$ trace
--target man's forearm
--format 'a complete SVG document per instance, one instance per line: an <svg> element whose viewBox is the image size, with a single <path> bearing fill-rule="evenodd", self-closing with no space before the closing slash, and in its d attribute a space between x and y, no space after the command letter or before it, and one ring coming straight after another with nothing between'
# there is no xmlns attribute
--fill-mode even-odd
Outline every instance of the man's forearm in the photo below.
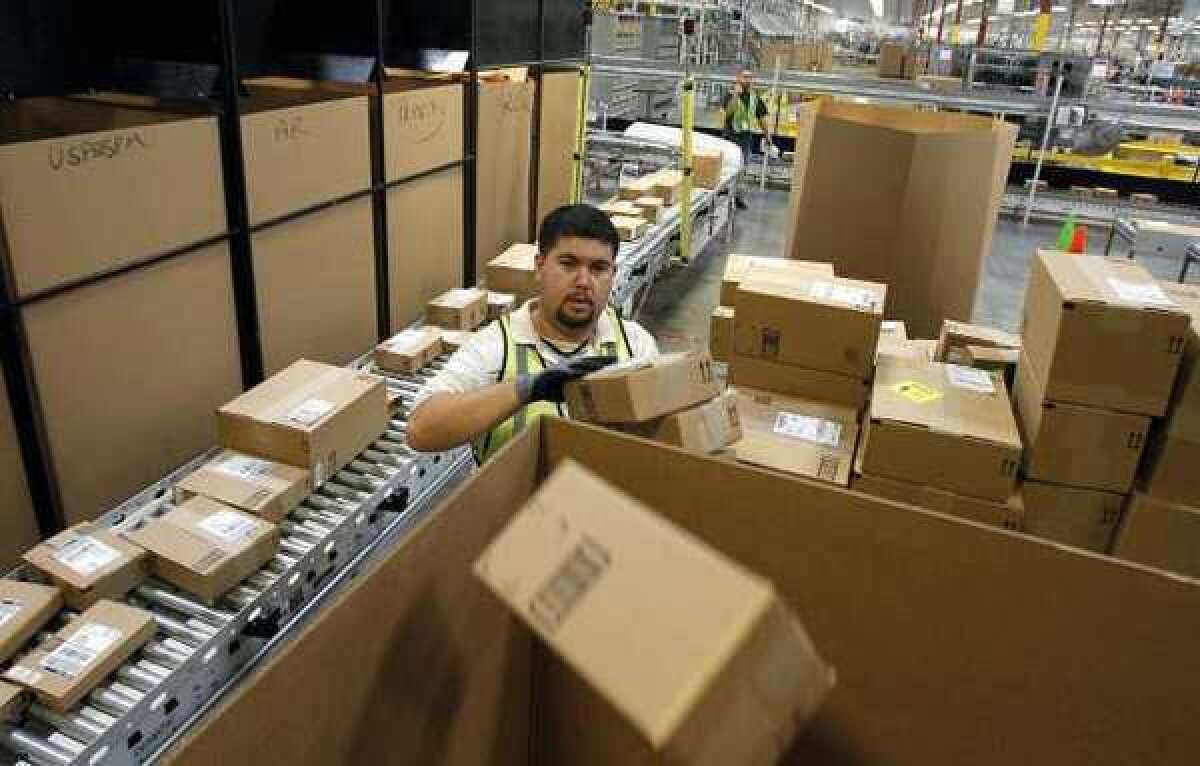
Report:
<svg viewBox="0 0 1200 766"><path fill-rule="evenodd" d="M451 449L467 443L486 432L513 415L521 406L516 383L502 382L473 392L462 394L434 394L413 412L408 422L408 443L414 450L429 452Z"/></svg>

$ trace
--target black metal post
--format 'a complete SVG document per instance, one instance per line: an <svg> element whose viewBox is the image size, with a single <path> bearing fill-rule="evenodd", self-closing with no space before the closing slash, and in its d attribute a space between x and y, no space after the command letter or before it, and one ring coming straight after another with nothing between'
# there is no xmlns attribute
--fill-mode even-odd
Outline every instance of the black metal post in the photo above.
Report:
<svg viewBox="0 0 1200 766"><path fill-rule="evenodd" d="M376 61L372 83L374 90L374 97L370 99L369 111L371 144L372 198L374 232L378 336L381 341L392 335L391 320L391 301L387 193L386 180L386 147L384 107L386 53L388 20L385 10L385 0L376 0Z"/></svg>
<svg viewBox="0 0 1200 766"><path fill-rule="evenodd" d="M463 282L465 286L475 286L479 278L476 265L476 217L478 102L479 94L478 61L478 0L471 0L469 7L470 17L468 49L467 82L464 92L464 143L463 240L464 244L463 263Z"/></svg>
<svg viewBox="0 0 1200 766"><path fill-rule="evenodd" d="M542 124L542 116L545 81L547 70L545 63L545 0L538 0L538 27L537 56L538 62L533 69L536 74L534 80L535 86L531 127L531 150L529 191L530 197L528 240L532 241L536 236L539 224L540 166L540 155Z"/></svg>

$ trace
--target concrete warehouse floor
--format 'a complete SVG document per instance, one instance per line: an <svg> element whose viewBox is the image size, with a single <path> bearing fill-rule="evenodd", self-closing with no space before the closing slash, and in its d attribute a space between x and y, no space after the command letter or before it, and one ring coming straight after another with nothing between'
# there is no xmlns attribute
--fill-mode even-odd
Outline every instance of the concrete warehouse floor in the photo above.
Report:
<svg viewBox="0 0 1200 766"><path fill-rule="evenodd" d="M710 315L717 303L726 256L732 252L763 256L781 257L785 235L788 193L780 190L752 190L747 193L748 210L739 211L735 236L730 243L719 240L710 244L692 267L675 269L660 277L637 319L658 339L661 350L668 351L707 346ZM1057 242L1058 225L1032 223L1025 230L1018 221L1002 217L997 226L977 302L974 321L1014 332L1018 331L1031 260L1035 248ZM1181 264L1176 257L1148 257L1139 260L1160 279L1175 281ZM1107 232L1091 227L1089 231L1089 252L1101 253L1107 238ZM1200 267L1189 274L1189 281L1200 281ZM1124 253L1114 245L1114 255Z"/></svg>

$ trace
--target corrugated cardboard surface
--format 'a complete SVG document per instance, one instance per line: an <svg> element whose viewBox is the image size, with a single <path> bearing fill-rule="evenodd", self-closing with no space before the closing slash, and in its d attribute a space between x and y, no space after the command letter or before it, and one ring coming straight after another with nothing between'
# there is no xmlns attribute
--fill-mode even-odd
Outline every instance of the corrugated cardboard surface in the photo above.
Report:
<svg viewBox="0 0 1200 766"><path fill-rule="evenodd" d="M859 432L857 411L849 408L798 399L739 386L733 389L743 426L744 438L731 447L736 459L743 462L845 486L849 484Z"/></svg>
<svg viewBox="0 0 1200 766"><path fill-rule="evenodd" d="M735 303L738 285L753 271L755 278L786 282L794 278L801 278L811 271L832 277L834 273L833 264L811 261L800 261L732 253L727 256L722 280L720 298L721 305L732 307Z"/></svg>
<svg viewBox="0 0 1200 766"><path fill-rule="evenodd" d="M712 453L738 441L742 436L741 420L736 399L732 391L727 391L719 396L707 402L655 420L640 424L628 424L621 427L626 432L664 443L703 453Z"/></svg>
<svg viewBox="0 0 1200 766"><path fill-rule="evenodd" d="M621 766L660 763L569 670L535 651L542 671L531 677L531 642L523 627L474 580L469 565L535 487L543 452L548 466L569 455L724 553L770 578L839 672L838 689L784 763L1010 766L1015 763L1123 766L1133 763L1190 763L1200 742L1191 708L1200 690L1200 661L1193 638L1200 629L1200 584L865 495L691 454L569 421L550 419L528 430L386 557L363 575L172 751L167 763L257 765L268 740L273 758L286 763L551 764ZM531 708L530 678L541 696ZM345 662L346 646L355 646L355 662ZM531 712L539 715L536 732L529 731Z"/></svg>
<svg viewBox="0 0 1200 766"><path fill-rule="evenodd" d="M840 276L885 283L889 286L889 316L905 320L916 337L934 337L944 318L970 320L983 263L988 251L1017 128L977 117L825 102L803 108L792 185L792 224L787 240L792 258L830 260Z"/></svg>
<svg viewBox="0 0 1200 766"><path fill-rule="evenodd" d="M541 107L539 134L537 223L541 222L549 212L560 206L570 203L572 166L576 135L579 91L581 80L577 72L546 72L540 77Z"/></svg>
<svg viewBox="0 0 1200 766"><path fill-rule="evenodd" d="M250 224L256 224L322 202L368 188L370 184L370 152L367 96L345 97L330 93L251 86L249 95L242 103L242 131Z"/></svg>
<svg viewBox="0 0 1200 766"><path fill-rule="evenodd" d="M20 554L39 540L40 535L33 512L33 508L11 411L5 381L0 376L0 570L6 570L17 563Z"/></svg>
<svg viewBox="0 0 1200 766"><path fill-rule="evenodd" d="M19 609L0 626L0 663L4 663L15 654L55 616L63 604L62 596L55 587L7 579L0 579L0 603L7 602Z"/></svg>
<svg viewBox="0 0 1200 766"><path fill-rule="evenodd" d="M67 605L77 610L86 609L102 599L120 600L130 591L142 583L148 575L148 557L145 550L130 543L109 529L86 523L74 526L45 541L27 553L23 559L43 573L62 593ZM102 566L97 565L104 559L110 559Z"/></svg>
<svg viewBox="0 0 1200 766"><path fill-rule="evenodd" d="M5 104L0 111L0 223L0 255L8 259L14 293L25 295L220 234L226 226L217 125L213 117L177 117L153 111L126 109L78 100L31 99Z"/></svg>
<svg viewBox="0 0 1200 766"><path fill-rule="evenodd" d="M1045 386L1025 355L1019 365L1014 399L1025 446L1023 465L1026 475L1031 479L1121 493L1128 492L1132 485L1148 438L1151 418L1084 406L1044 401Z"/></svg>
<svg viewBox="0 0 1200 766"><path fill-rule="evenodd" d="M461 168L455 168L388 190L387 195L389 264L392 332L403 329L419 317L428 301L449 289L461 286L463 281L463 177Z"/></svg>
<svg viewBox="0 0 1200 766"><path fill-rule="evenodd" d="M1124 297L1114 289L1113 280L1134 290L1160 290L1146 269L1133 261L1039 250L1034 260L1024 310L1024 337L1026 351L1039 376L1046 381L1046 399L1153 416L1164 415L1179 366L1189 327L1189 316L1178 306Z"/></svg>
<svg viewBox="0 0 1200 766"><path fill-rule="evenodd" d="M276 523L286 517L312 490L311 476L307 470L277 462L250 457L230 450L224 450L210 461L175 484L176 502L184 502L196 495L201 495Z"/></svg>
<svg viewBox="0 0 1200 766"><path fill-rule="evenodd" d="M1200 578L1200 509L1173 504L1142 493L1134 493L1117 534L1113 548L1113 556L1186 575L1195 578Z"/></svg>
<svg viewBox="0 0 1200 766"><path fill-rule="evenodd" d="M531 137L535 83L531 82L481 82L479 86L478 113L479 132L476 159L477 172L476 245L477 274L483 275L487 263L511 244L530 241L532 234L529 230Z"/></svg>
<svg viewBox="0 0 1200 766"><path fill-rule="evenodd" d="M371 199L360 198L257 232L252 238L265 373L270 375L302 357L334 364L345 364L369 349L377 339L374 239Z"/></svg>
<svg viewBox="0 0 1200 766"><path fill-rule="evenodd" d="M1146 490L1157 497L1176 503L1200 507L1200 479L1197 475L1197 468L1200 464L1200 442L1175 437L1161 430L1152 437L1144 467Z"/></svg>
<svg viewBox="0 0 1200 766"><path fill-rule="evenodd" d="M884 356L879 359L862 449L862 473L938 487L947 491L1004 502L1013 492L1023 449L1004 383L991 375L992 392L988 393L955 385L951 379L961 369L936 363L923 364Z"/></svg>
<svg viewBox="0 0 1200 766"><path fill-rule="evenodd" d="M734 309L727 306L719 306L713 309L710 320L709 348L713 359L720 362L728 363L733 355L734 341L734 324L735 314Z"/></svg>
<svg viewBox="0 0 1200 766"><path fill-rule="evenodd" d="M539 250L535 244L519 243L512 245L489 262L486 271L486 281L489 289L509 293L516 295L519 304L538 293L539 289L536 273L536 258Z"/></svg>
<svg viewBox="0 0 1200 766"><path fill-rule="evenodd" d="M803 399L827 402L861 410L868 400L871 383L833 373L776 363L739 355L735 353L729 361L729 382L735 385L775 392Z"/></svg>
<svg viewBox="0 0 1200 766"><path fill-rule="evenodd" d="M1171 436L1200 442L1200 286L1193 285L1159 282L1160 287L1190 316L1191 324L1169 408L1167 423Z"/></svg>
<svg viewBox="0 0 1200 766"><path fill-rule="evenodd" d="M19 687L0 681L0 722L7 721L17 721L23 713L29 702L29 697L25 691Z"/></svg>
<svg viewBox="0 0 1200 766"><path fill-rule="evenodd" d="M989 327L950 320L945 320L940 331L935 361L971 364L966 350L971 347L1007 349L1019 349L1021 345L1020 336Z"/></svg>
<svg viewBox="0 0 1200 766"><path fill-rule="evenodd" d="M426 307L425 318L427 323L449 330L472 331L479 327L487 317L488 307L488 294L486 290L475 288L455 288L438 296L429 302Z"/></svg>
<svg viewBox="0 0 1200 766"><path fill-rule="evenodd" d="M390 92L383 96L386 180L397 180L463 159L463 85L451 83L433 83L392 79L388 84Z"/></svg>
<svg viewBox="0 0 1200 766"><path fill-rule="evenodd" d="M1065 544L1101 553L1108 553L1126 501L1126 495L1026 480L1021 486L1021 492L1026 511L1025 532Z"/></svg>
<svg viewBox="0 0 1200 766"><path fill-rule="evenodd" d="M190 459L215 442L214 409L242 389L228 252L221 244L34 304L23 310L40 398L67 522L88 521Z"/></svg>
<svg viewBox="0 0 1200 766"><path fill-rule="evenodd" d="M985 524L1017 531L1023 530L1024 506L1019 492L1012 496L1007 502L999 503L949 492L932 487L897 480L855 473L851 486L856 491Z"/></svg>
<svg viewBox="0 0 1200 766"><path fill-rule="evenodd" d="M564 391L567 405L572 417L593 422L616 423L638 423L663 416L708 400L718 395L722 388L713 376L711 359L707 351L664 354L649 362L633 361L623 366L617 365L568 383Z"/></svg>
<svg viewBox="0 0 1200 766"><path fill-rule="evenodd" d="M407 374L415 373L435 359L443 350L442 334L446 331L436 327L423 326L419 328L410 328L402 331L377 346L373 355L377 366L382 369Z"/></svg>

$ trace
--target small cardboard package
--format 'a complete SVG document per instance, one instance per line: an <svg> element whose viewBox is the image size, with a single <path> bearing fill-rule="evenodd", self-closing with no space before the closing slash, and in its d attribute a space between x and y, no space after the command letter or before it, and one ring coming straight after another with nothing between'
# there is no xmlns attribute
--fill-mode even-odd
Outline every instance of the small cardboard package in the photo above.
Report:
<svg viewBox="0 0 1200 766"><path fill-rule="evenodd" d="M693 153L693 178L697 186L707 189L714 189L720 184L723 161L723 154L719 151L708 151L700 150Z"/></svg>
<svg viewBox="0 0 1200 766"><path fill-rule="evenodd" d="M674 204L680 201L683 183L683 174L677 170L664 169L659 171L651 176L653 194L663 199L666 204Z"/></svg>
<svg viewBox="0 0 1200 766"><path fill-rule="evenodd" d="M738 386L733 389L743 426L743 438L731 447L735 458L742 462L846 486L849 482L859 431L857 410L846 407L798 399L765 391Z"/></svg>
<svg viewBox="0 0 1200 766"><path fill-rule="evenodd" d="M1176 504L1139 492L1134 493L1123 518L1113 546L1114 556L1200 579L1200 509Z"/></svg>
<svg viewBox="0 0 1200 766"><path fill-rule="evenodd" d="M24 555L25 561L40 571L60 590L67 605L77 610L86 609L101 599L118 600L142 583L147 578L149 561L146 551L124 539L111 530L87 523L83 523L72 527L39 544Z"/></svg>
<svg viewBox="0 0 1200 766"><path fill-rule="evenodd" d="M444 330L441 334L441 339L446 351L451 353L455 352L465 344L472 334L471 332L448 330Z"/></svg>
<svg viewBox="0 0 1200 766"><path fill-rule="evenodd" d="M939 336L935 361L972 366L968 350L971 346L985 348L1019 350L1021 346L1021 340L1019 336L994 328L947 319L943 322Z"/></svg>
<svg viewBox="0 0 1200 766"><path fill-rule="evenodd" d="M648 228L649 224L645 218L621 215L612 215L611 220L613 225L617 230L620 241L627 242L641 238Z"/></svg>
<svg viewBox="0 0 1200 766"><path fill-rule="evenodd" d="M1014 531L1023 531L1024 507L1020 493L1014 493L1006 502L996 502L950 492L933 487L892 479L856 473L851 484L852 489L879 497Z"/></svg>
<svg viewBox="0 0 1200 766"><path fill-rule="evenodd" d="M264 457L311 471L313 486L318 486L350 462L386 429L389 415L385 385L376 376L306 360L300 360L218 409L218 433L221 446L241 452Z"/></svg>
<svg viewBox="0 0 1200 766"><path fill-rule="evenodd" d="M1018 369L1015 402L1025 448L1023 467L1027 477L1036 480L1120 493L1128 492L1132 485L1146 445L1150 424L1150 417L1078 405L1052 402L1044 399L1044 385L1037 380L1035 370L1023 359Z"/></svg>
<svg viewBox="0 0 1200 766"><path fill-rule="evenodd" d="M446 292L427 303L425 318L427 323L447 329L473 331L486 320L488 309L487 291L476 288L456 288Z"/></svg>
<svg viewBox="0 0 1200 766"><path fill-rule="evenodd" d="M443 351L442 332L440 328L429 326L405 329L377 346L374 353L375 362L381 369L402 374L414 374L438 357Z"/></svg>
<svg viewBox="0 0 1200 766"><path fill-rule="evenodd" d="M0 665L14 655L56 615L65 602L56 587L8 579L0 579Z"/></svg>
<svg viewBox="0 0 1200 766"><path fill-rule="evenodd" d="M733 355L733 339L735 312L733 308L726 306L717 306L711 314L709 346L712 357L717 362L728 363Z"/></svg>
<svg viewBox="0 0 1200 766"><path fill-rule="evenodd" d="M163 515L126 534L132 541L153 553L151 567L156 576L196 596L211 605L232 588L264 565L276 553L280 533L274 524L203 496L196 496Z"/></svg>
<svg viewBox="0 0 1200 766"><path fill-rule="evenodd" d="M740 284L735 299L735 353L742 355L869 380L873 368L886 291L883 285L812 274L798 275L787 284L756 278L756 269L752 269Z"/></svg>
<svg viewBox="0 0 1200 766"><path fill-rule="evenodd" d="M486 282L489 290L517 295L517 302L522 303L539 291L536 274L536 260L538 249L537 245L519 243L511 246L503 253L488 263L486 270Z"/></svg>
<svg viewBox="0 0 1200 766"><path fill-rule="evenodd" d="M102 600L86 610L49 640L18 659L5 674L5 678L30 690L39 702L59 713L66 713L153 637L157 631L157 623L149 612L112 601Z"/></svg>
<svg viewBox="0 0 1200 766"><path fill-rule="evenodd" d="M620 200L619 198L598 206L599 210L609 216L641 217L641 210L634 201Z"/></svg>
<svg viewBox="0 0 1200 766"><path fill-rule="evenodd" d="M841 405L860 412L864 408L869 397L871 384L866 381L833 373L792 366L739 355L734 353L729 362L729 383L737 386L769 391L803 399Z"/></svg>
<svg viewBox="0 0 1200 766"><path fill-rule="evenodd" d="M634 199L633 203L639 210L639 216L652 223L657 223L665 211L666 207L662 199L654 196L645 196Z"/></svg>
<svg viewBox="0 0 1200 766"><path fill-rule="evenodd" d="M785 282L808 274L815 273L832 277L834 273L832 264L826 263L736 254L730 254L727 258L723 275L720 296L720 304L731 307L735 305L737 289L742 280L746 278L753 268L756 278Z"/></svg>
<svg viewBox="0 0 1200 766"><path fill-rule="evenodd" d="M803 627L777 598L771 584L741 567L572 461L561 464L475 562L475 574L567 664L629 722L650 746L674 764L725 764L774 763L834 685L834 672L821 658Z"/></svg>
<svg viewBox="0 0 1200 766"><path fill-rule="evenodd" d="M1166 410L1188 334L1189 317L1140 264L1130 260L1077 255L1040 250L1035 257L1026 296L1023 327L1025 354L1046 386L1045 399L1160 417Z"/></svg>
<svg viewBox="0 0 1200 766"><path fill-rule="evenodd" d="M568 384L565 391L567 404L572 417L586 421L606 423L639 423L667 415L712 399L721 392L720 384L713 375L711 358L707 351L664 354L651 361L634 360L605 369Z"/></svg>
<svg viewBox="0 0 1200 766"><path fill-rule="evenodd" d="M727 392L707 402L645 423L625 425L622 430L639 436L704 454L716 452L738 441L743 435L736 397L731 392Z"/></svg>
<svg viewBox="0 0 1200 766"><path fill-rule="evenodd" d="M245 455L226 449L209 462L180 481L175 488L176 502L183 503L198 495L229 505L274 523L281 521L312 492L311 475L307 470L277 462Z"/></svg>
<svg viewBox="0 0 1200 766"><path fill-rule="evenodd" d="M1036 536L1099 553L1108 553L1128 496L1120 494L1027 480L1021 486L1022 500L1025 507L1025 532Z"/></svg>
<svg viewBox="0 0 1200 766"><path fill-rule="evenodd" d="M487 296L487 314L486 318L490 321L499 319L503 316L510 314L516 306L516 296L512 294L492 291L488 291Z"/></svg>
<svg viewBox="0 0 1200 766"><path fill-rule="evenodd" d="M881 356L877 370L863 446L862 473L927 485L960 494L1003 502L1013 494L1023 449L1004 383L984 371L937 363L922 364Z"/></svg>
<svg viewBox="0 0 1200 766"><path fill-rule="evenodd" d="M22 716L30 701L30 696L27 691L20 687L0 681L0 723L7 722L16 722Z"/></svg>

